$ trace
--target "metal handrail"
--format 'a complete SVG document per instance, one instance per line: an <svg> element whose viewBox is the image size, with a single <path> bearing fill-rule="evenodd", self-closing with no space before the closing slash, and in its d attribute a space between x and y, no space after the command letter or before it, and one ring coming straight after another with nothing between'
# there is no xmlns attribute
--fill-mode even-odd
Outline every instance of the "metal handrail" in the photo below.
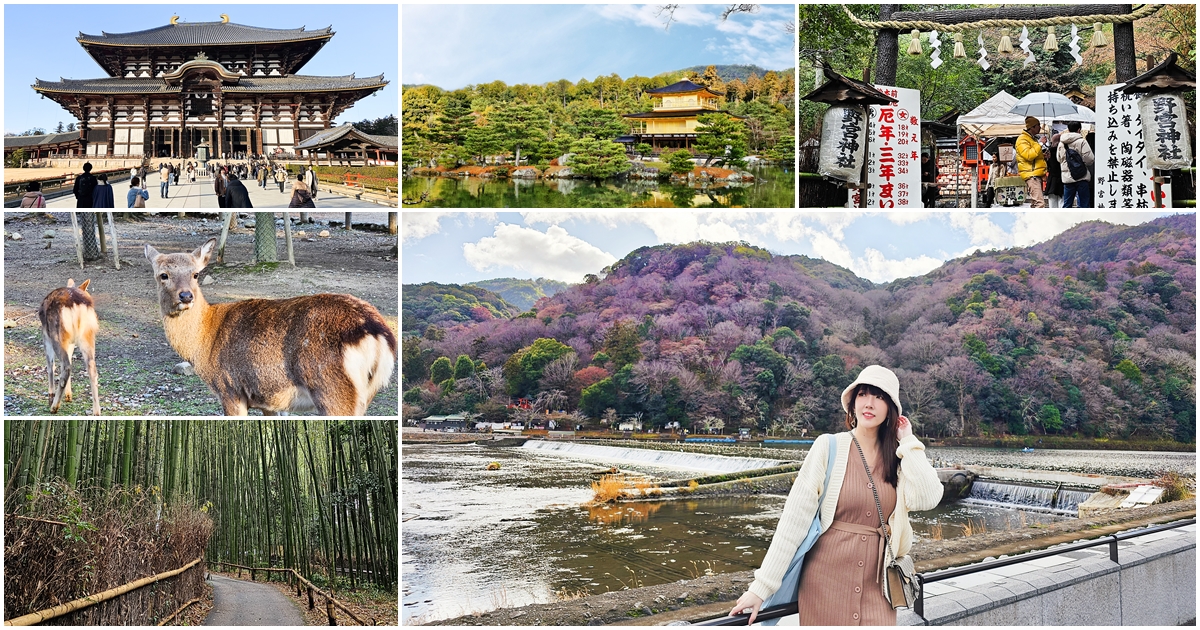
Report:
<svg viewBox="0 0 1200 630"><path fill-rule="evenodd" d="M1118 542L1150 534L1195 524L1197 519L1192 518L1166 524L1128 531L1106 536L1093 540L1079 542L1060 547L1029 553L977 564L943 570L928 574L916 573L915 578L917 585L917 597L912 611L928 625L928 621L924 617L924 584L931 583L1042 558L1107 544L1111 561L1118 562ZM781 618L798 613L798 603L794 602L761 609L755 622ZM715 618L692 624L700 626L735 626L748 625L749 613Z"/></svg>

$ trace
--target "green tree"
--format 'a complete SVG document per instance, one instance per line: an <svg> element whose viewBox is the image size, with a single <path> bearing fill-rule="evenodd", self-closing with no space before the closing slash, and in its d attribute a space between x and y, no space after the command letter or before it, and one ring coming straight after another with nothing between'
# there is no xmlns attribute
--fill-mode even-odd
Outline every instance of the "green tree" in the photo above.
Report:
<svg viewBox="0 0 1200 630"><path fill-rule="evenodd" d="M476 127L475 120L471 105L470 99L466 94L452 93L445 98L441 113L437 117L437 122L433 129L434 136L437 141L448 144L461 146L465 144L467 133Z"/></svg>
<svg viewBox="0 0 1200 630"><path fill-rule="evenodd" d="M765 152L765 156L771 160L786 168L790 168L794 165L796 157L795 148L795 136L789 134L781 137L778 142L770 149Z"/></svg>
<svg viewBox="0 0 1200 630"><path fill-rule="evenodd" d="M535 147L546 140L551 122L545 107L541 105L510 104L499 109L489 116L489 122L496 127L497 134L505 149L514 151L514 164L520 165L521 150Z"/></svg>
<svg viewBox="0 0 1200 630"><path fill-rule="evenodd" d="M663 153L659 158L666 162L668 170L672 173L681 175L691 172L695 167L692 154L684 148L676 151Z"/></svg>
<svg viewBox="0 0 1200 630"><path fill-rule="evenodd" d="M619 370L640 360L642 356L639 346L642 340L637 331L637 326L631 322L622 320L613 324L606 333L602 350L614 364L614 370Z"/></svg>
<svg viewBox="0 0 1200 630"><path fill-rule="evenodd" d="M575 141L571 147L573 155L569 163L573 171L577 175L595 180L606 179L627 171L631 165L625 154L623 146L609 140L588 136Z"/></svg>
<svg viewBox="0 0 1200 630"><path fill-rule="evenodd" d="M402 338L402 360L401 369L405 383L418 383L424 381L427 372L424 363L424 357L422 352L420 338L407 336Z"/></svg>
<svg viewBox="0 0 1200 630"><path fill-rule="evenodd" d="M1143 380L1143 376L1141 371L1138 366L1128 359L1124 359L1116 365L1115 369L1126 377L1129 381L1141 384Z"/></svg>
<svg viewBox="0 0 1200 630"><path fill-rule="evenodd" d="M466 354L458 356L454 366L453 378L457 380L469 378L475 376L475 364Z"/></svg>
<svg viewBox="0 0 1200 630"><path fill-rule="evenodd" d="M539 338L532 344L513 354L502 368L510 395L519 396L527 396L535 391L542 376L542 372L547 364L574 350L558 341L550 338Z"/></svg>
<svg viewBox="0 0 1200 630"><path fill-rule="evenodd" d="M1051 404L1046 404L1041 407L1038 414L1038 421L1047 432L1054 431L1060 431L1063 427L1063 423L1059 409L1055 406Z"/></svg>
<svg viewBox="0 0 1200 630"><path fill-rule="evenodd" d="M475 127L465 132L464 147L470 155L479 157L481 162L488 156L498 154L504 150L504 143L495 126L489 125L480 127Z"/></svg>
<svg viewBox="0 0 1200 630"><path fill-rule="evenodd" d="M648 156L652 153L653 149L651 145L647 143L637 143L634 148L635 153L640 157L644 157Z"/></svg>
<svg viewBox="0 0 1200 630"><path fill-rule="evenodd" d="M696 147L698 151L707 155L704 166L708 166L715 160L726 165L739 165L747 152L745 124L740 120L724 113L713 113L698 115L697 138Z"/></svg>
<svg viewBox="0 0 1200 630"><path fill-rule="evenodd" d="M430 366L430 378L435 384L440 384L454 377L454 369L448 357L440 357Z"/></svg>
<svg viewBox="0 0 1200 630"><path fill-rule="evenodd" d="M616 385L612 377L607 377L583 389L580 405L580 409L590 417L599 418L606 408L616 408L618 401Z"/></svg>
<svg viewBox="0 0 1200 630"><path fill-rule="evenodd" d="M18 148L10 155L7 164L8 168L20 168L27 157L27 154L24 148Z"/></svg>
<svg viewBox="0 0 1200 630"><path fill-rule="evenodd" d="M610 140L626 132L628 128L616 112L609 109L593 108L589 107L582 110L576 115L573 131L575 136L581 138L589 136L599 139Z"/></svg>

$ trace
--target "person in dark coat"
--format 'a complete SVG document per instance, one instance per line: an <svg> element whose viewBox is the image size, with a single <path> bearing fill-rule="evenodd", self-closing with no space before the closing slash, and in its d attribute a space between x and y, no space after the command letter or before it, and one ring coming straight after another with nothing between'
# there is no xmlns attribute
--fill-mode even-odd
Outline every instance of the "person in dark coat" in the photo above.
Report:
<svg viewBox="0 0 1200 630"><path fill-rule="evenodd" d="M103 173L97 176L99 181L93 192L93 208L114 208L114 196L112 187L107 180L107 175Z"/></svg>
<svg viewBox="0 0 1200 630"><path fill-rule="evenodd" d="M227 182L224 193L224 204L220 207L231 208L253 208L248 191L234 173L229 173Z"/></svg>
<svg viewBox="0 0 1200 630"><path fill-rule="evenodd" d="M922 190L922 206L926 208L931 208L936 207L936 202L940 197L940 191L937 185L937 181L940 173L938 168L936 159L934 159L930 148L925 148L922 152L921 172Z"/></svg>
<svg viewBox="0 0 1200 630"><path fill-rule="evenodd" d="M216 194L219 206L219 207L225 208L225 196L227 185L225 170L221 169L214 174L214 190Z"/></svg>
<svg viewBox="0 0 1200 630"><path fill-rule="evenodd" d="M302 175L296 179L293 185L293 195L289 203L289 208L314 208L316 207Z"/></svg>
<svg viewBox="0 0 1200 630"><path fill-rule="evenodd" d="M92 164L89 162L83 165L83 173L75 178L73 190L74 195L77 201L76 208L89 208L93 207L93 192L97 185L97 178L91 174Z"/></svg>
<svg viewBox="0 0 1200 630"><path fill-rule="evenodd" d="M1054 198L1052 207L1061 206L1061 202L1064 192L1064 185L1061 174L1061 164L1057 158L1058 148L1061 136L1061 131L1054 133L1050 139L1049 149L1046 154L1047 169L1045 195Z"/></svg>

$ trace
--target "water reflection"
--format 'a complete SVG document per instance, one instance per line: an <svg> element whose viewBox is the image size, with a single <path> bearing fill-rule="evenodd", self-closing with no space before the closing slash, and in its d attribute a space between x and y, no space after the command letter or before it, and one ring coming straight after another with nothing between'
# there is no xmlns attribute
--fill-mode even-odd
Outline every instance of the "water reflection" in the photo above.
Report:
<svg viewBox="0 0 1200 630"><path fill-rule="evenodd" d="M605 525L611 525L644 523L649 521L650 517L661 509L663 503L635 502L636 503L592 505L587 506L589 521Z"/></svg>

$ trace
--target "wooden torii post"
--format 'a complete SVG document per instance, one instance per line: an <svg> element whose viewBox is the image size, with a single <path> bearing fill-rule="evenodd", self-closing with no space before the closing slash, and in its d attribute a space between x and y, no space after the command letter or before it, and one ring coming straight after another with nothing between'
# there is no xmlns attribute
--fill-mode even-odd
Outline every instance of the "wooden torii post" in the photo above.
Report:
<svg viewBox="0 0 1200 630"><path fill-rule="evenodd" d="M920 12L899 11L900 5L880 5L879 23L911 23L914 28L926 30L915 23L928 22L943 25L967 24L999 20L1012 20L1024 22L1094 16L1125 16L1134 14L1133 4L1084 4L1041 6L1009 6L997 8L944 10ZM1117 82L1126 82L1137 76L1134 38L1132 21L1118 22L1113 21L1113 47ZM895 85L898 49L898 29L885 27L877 29L876 44L878 52L874 74L876 84ZM1159 5L1144 5L1139 11L1153 13Z"/></svg>

